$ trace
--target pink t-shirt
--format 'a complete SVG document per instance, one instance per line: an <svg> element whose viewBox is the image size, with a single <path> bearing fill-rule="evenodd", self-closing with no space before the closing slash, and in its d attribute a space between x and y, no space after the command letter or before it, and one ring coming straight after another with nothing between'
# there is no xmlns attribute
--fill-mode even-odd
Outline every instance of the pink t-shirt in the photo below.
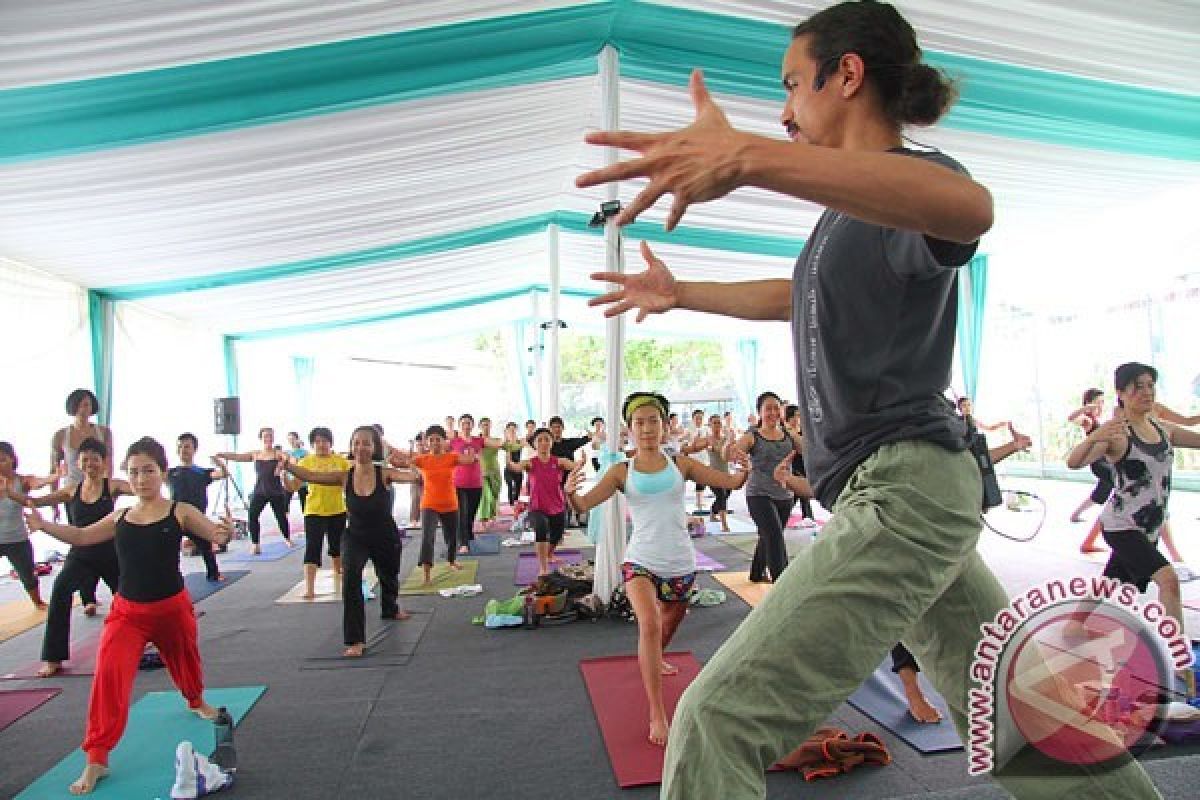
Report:
<svg viewBox="0 0 1200 800"><path fill-rule="evenodd" d="M536 454L530 458L530 468L528 472L530 487L531 509L550 515L562 514L565 509L565 498L560 480L562 471L557 457L552 456L546 461L541 461Z"/></svg>
<svg viewBox="0 0 1200 800"><path fill-rule="evenodd" d="M473 464L455 466L454 475L454 487L463 489L482 488L483 484L481 464L477 459ZM450 443L450 449L458 455L470 450L478 459L484 447L484 440L482 436L475 436L469 439L464 439L457 435Z"/></svg>

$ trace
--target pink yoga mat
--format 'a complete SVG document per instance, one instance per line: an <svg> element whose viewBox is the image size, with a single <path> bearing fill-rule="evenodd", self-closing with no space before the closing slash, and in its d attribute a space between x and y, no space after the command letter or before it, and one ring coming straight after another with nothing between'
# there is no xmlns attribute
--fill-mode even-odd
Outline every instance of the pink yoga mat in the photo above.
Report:
<svg viewBox="0 0 1200 800"><path fill-rule="evenodd" d="M13 723L58 695L63 690L56 688L41 688L37 689L23 689L7 691L0 691L0 731L4 730Z"/></svg>
<svg viewBox="0 0 1200 800"><path fill-rule="evenodd" d="M648 742L649 711L636 656L614 656L580 661L580 667L605 744L617 783L622 788L657 784L661 782L665 749ZM679 668L679 674L663 678L663 698L668 717L672 718L680 696L700 672L701 666L690 652L672 652L665 655L666 661Z"/></svg>
<svg viewBox="0 0 1200 800"><path fill-rule="evenodd" d="M529 552L523 552L518 555L514 580L514 584L524 586L533 584L537 581L538 573L538 564L536 554ZM556 551L555 556L559 560L559 565L568 564L580 564L584 561L580 550L569 549Z"/></svg>

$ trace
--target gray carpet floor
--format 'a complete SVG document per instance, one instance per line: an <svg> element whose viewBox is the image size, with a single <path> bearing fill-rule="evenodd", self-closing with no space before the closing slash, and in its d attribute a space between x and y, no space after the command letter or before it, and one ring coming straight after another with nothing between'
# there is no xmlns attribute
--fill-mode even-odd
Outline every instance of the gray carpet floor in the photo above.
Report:
<svg viewBox="0 0 1200 800"><path fill-rule="evenodd" d="M340 604L278 605L273 602L301 577L300 551L279 561L238 565L252 574L197 604L206 612L199 625L208 686L266 685L268 691L235 732L241 770L228 797L308 799L409 797L416 798L648 798L657 796L657 787L621 791L616 785L577 664L583 658L636 652L635 628L630 624L606 620L539 629L488 631L469 624L489 597L510 597L516 548L477 558L484 595L470 598L402 597L406 608L435 612L410 661L402 666L313 671L300 668L318 642L340 626ZM962 752L924 757L845 704L830 721L848 731L880 731L895 757L894 764L808 785L795 773L768 775L769 798L1002 798L1008 795L988 780L968 777ZM63 694L0 733L0 797L12 797L80 743L90 684L89 678L63 678L46 681L6 682L0 689L47 685L63 687ZM732 593L725 605L693 611L672 647L691 650L704 663L749 611ZM1071 562L1067 551L1030 557L1036 545L1017 545L986 534L981 549L1010 587L1027 583ZM1145 765L1165 798L1195 798L1200 777L1200 755L1148 758ZM38 657L42 632L40 627L0 644L0 673ZM749 557L712 536L698 546L733 569L746 569ZM171 688L165 671L139 674L134 695ZM101 625L76 613L73 622L77 638ZM409 538L401 575L414 565L417 548ZM378 601L368 604L368 631L377 625ZM702 573L698 586L719 588L714 579ZM184 559L185 570L202 569L198 559Z"/></svg>

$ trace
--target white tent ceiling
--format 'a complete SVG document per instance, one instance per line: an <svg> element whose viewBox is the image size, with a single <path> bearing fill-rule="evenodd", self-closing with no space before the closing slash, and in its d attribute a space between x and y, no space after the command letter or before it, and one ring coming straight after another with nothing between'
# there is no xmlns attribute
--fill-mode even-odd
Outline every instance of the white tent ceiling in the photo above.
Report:
<svg viewBox="0 0 1200 800"><path fill-rule="evenodd" d="M546 235L538 229L438 252L407 251L411 243L563 212L592 213L601 192L575 190L572 178L600 161L600 152L583 144L583 133L600 125L599 78L585 75L393 102L87 152L0 161L0 255L91 288L159 287L138 302L228 334L252 334L436 308L549 283ZM913 135L958 157L996 196L998 223L981 248L993 256L995 291L1013 294L1036 286L1034 304L1064 302L1053 277L1079 285L1072 253L1086 253L1089 283L1118 273L1147 238L1161 244L1142 274L1168 277L1199 270L1195 213L1164 219L1160 208L1200 207L1200 161L1123 154L941 127ZM121 4L66 2L6 4L0 53L0 102L25 88L151 70L570 5L490 2L316 2L253 0L212 4L135 0ZM1195 3L918 0L898 3L934 50L1192 95L1200 94L1200 10ZM810 204L746 190L688 212L685 226L780 239L804 239L819 214ZM683 275L722 280L788 274L791 258L660 243L655 248ZM680 127L692 116L686 92L678 87L625 78L620 84L622 128L651 130ZM586 275L604 265L601 239L569 228L560 235L563 287L595 290ZM791 24L826 3L681 2L692 10ZM777 102L723 94L717 96L739 128L779 136ZM473 320L508 319L526 301L509 298L474 311ZM198 280L248 271L254 280L204 289ZM444 55L448 64L469 57L469 42ZM1121 219L1135 219L1148 228L1122 229ZM639 189L631 182L620 189L626 201ZM645 218L661 222L666 204ZM162 294L163 285L190 289Z"/></svg>

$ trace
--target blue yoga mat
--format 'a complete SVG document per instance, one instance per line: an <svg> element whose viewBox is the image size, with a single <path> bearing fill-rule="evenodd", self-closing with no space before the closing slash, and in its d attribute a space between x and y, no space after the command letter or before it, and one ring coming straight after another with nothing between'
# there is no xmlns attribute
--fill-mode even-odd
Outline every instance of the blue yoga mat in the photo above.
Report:
<svg viewBox="0 0 1200 800"><path fill-rule="evenodd" d="M204 572L187 573L184 577L185 586L191 596L193 603L198 602L238 581L249 573L247 570L222 571L225 580L214 582L208 581Z"/></svg>
<svg viewBox="0 0 1200 800"><path fill-rule="evenodd" d="M474 538L469 543L470 555L494 555L499 553L500 549L500 540L498 535L494 534L475 534Z"/></svg>
<svg viewBox="0 0 1200 800"><path fill-rule="evenodd" d="M249 562L266 562L279 560L295 552L303 552L304 537L293 537L293 545L290 549L285 542L281 540L272 541L261 546L262 553L255 555L248 551L237 553L230 553L223 556L222 560L226 562L242 563Z"/></svg>
<svg viewBox="0 0 1200 800"><path fill-rule="evenodd" d="M917 676L927 699L942 713L943 719L940 723L932 724L919 723L910 716L901 680L891 670L890 656L859 688L847 702L923 754L947 752L964 749L952 722L946 702L921 675Z"/></svg>
<svg viewBox="0 0 1200 800"><path fill-rule="evenodd" d="M174 764L175 750L179 742L189 739L199 753L211 754L214 742L212 722L201 719L188 709L182 696L177 691L148 693L131 707L128 726L120 743L110 755L110 775L99 781L93 793L86 796L95 800L152 800L169 797L174 780ZM58 800L72 797L66 788L82 773L86 758L81 750L77 748L18 795L16 800ZM226 707L237 725L266 690L265 686L207 689L204 698L215 707Z"/></svg>

